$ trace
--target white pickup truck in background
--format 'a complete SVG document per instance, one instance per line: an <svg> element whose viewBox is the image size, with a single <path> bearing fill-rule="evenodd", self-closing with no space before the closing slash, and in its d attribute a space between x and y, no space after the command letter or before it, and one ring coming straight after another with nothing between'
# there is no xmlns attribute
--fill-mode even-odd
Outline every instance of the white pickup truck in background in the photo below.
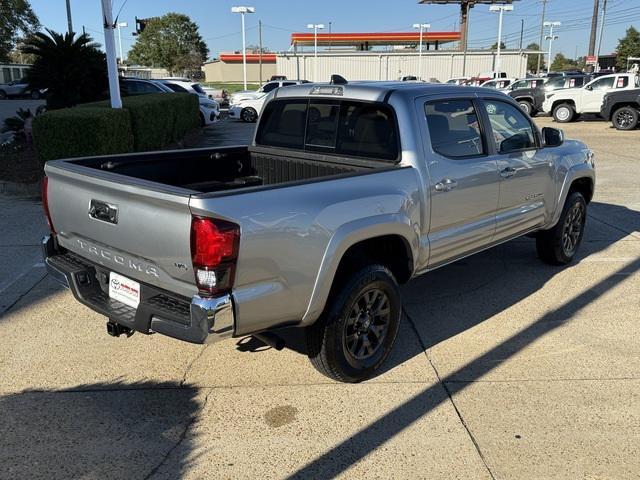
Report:
<svg viewBox="0 0 640 480"><path fill-rule="evenodd" d="M548 93L542 107L544 112L551 113L557 123L566 123L576 120L579 115L587 113L599 114L601 109L604 97L608 93L619 90L632 89L640 87L638 76L632 73L620 73L598 77L581 88L575 88L561 89Z"/></svg>

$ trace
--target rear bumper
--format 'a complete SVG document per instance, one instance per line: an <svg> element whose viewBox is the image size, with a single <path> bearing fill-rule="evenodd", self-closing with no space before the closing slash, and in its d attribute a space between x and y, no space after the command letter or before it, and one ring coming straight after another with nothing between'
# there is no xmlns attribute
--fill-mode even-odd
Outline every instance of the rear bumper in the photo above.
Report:
<svg viewBox="0 0 640 480"><path fill-rule="evenodd" d="M105 316L111 321L143 333L158 333L192 343L204 344L211 343L234 336L234 309L231 295L209 298L196 295L189 299L141 282L141 301L137 308L130 307L110 298L108 294L109 270L78 255L58 247L53 237L45 236L42 242L43 258L49 274L58 281L71 290L74 296L80 303Z"/></svg>

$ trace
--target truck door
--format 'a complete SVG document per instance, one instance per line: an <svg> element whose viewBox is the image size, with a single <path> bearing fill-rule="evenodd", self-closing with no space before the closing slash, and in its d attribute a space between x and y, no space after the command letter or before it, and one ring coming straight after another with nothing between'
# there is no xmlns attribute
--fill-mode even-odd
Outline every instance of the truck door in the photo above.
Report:
<svg viewBox="0 0 640 480"><path fill-rule="evenodd" d="M605 94L609 92L614 88L615 82L618 77L610 76L606 76L595 80L586 87L585 86L582 98L582 106L577 106L578 113L598 113L600 111Z"/></svg>
<svg viewBox="0 0 640 480"><path fill-rule="evenodd" d="M553 180L554 165L549 153L541 148L536 129L528 118L515 106L509 102L491 98L483 98L483 114L488 121L487 136L490 140L491 158L496 160L500 179L500 192L496 220L497 225L493 241L500 241L523 233L544 223L551 214L555 192L555 184Z"/></svg>
<svg viewBox="0 0 640 480"><path fill-rule="evenodd" d="M492 240L495 227L495 214L499 193L499 178L496 159L488 156L487 142L483 132L478 112L478 103L475 98L465 97L422 100L416 102L419 114L426 120L423 124L425 158L430 178L428 187L431 204L431 215L428 235L431 251L428 266L434 267L486 247Z"/></svg>

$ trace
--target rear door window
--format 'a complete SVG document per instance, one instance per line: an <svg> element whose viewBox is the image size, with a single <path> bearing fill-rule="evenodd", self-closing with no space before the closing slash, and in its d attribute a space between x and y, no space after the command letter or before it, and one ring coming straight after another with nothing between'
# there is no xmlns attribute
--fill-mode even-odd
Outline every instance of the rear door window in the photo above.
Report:
<svg viewBox="0 0 640 480"><path fill-rule="evenodd" d="M348 156L354 156L376 158L391 160L397 159L398 154L398 141L395 126L395 122L390 108L381 105L358 102L342 102L339 121L337 145L338 153Z"/></svg>
<svg viewBox="0 0 640 480"><path fill-rule="evenodd" d="M485 150L477 114L473 101L467 99L455 99L430 102L425 105L425 111L432 147L434 151L446 157L455 159L460 158L466 158L484 155Z"/></svg>

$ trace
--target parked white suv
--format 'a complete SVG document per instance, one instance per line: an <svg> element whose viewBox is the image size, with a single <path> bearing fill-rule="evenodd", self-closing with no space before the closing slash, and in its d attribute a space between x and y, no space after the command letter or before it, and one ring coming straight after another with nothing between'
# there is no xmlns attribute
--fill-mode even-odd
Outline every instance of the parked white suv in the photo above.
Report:
<svg viewBox="0 0 640 480"><path fill-rule="evenodd" d="M257 90L246 90L237 92L231 95L230 100L230 105L237 104L240 100L249 99L256 99L261 97L265 94L271 92L277 88L282 87L297 85L310 82L306 80L276 80L265 83Z"/></svg>
<svg viewBox="0 0 640 480"><path fill-rule="evenodd" d="M627 73L618 73L599 77L580 88L561 89L548 93L542 106L544 112L551 113L557 123L566 123L575 120L579 114L589 113L598 114L601 109L604 97L607 93L618 90L632 89L640 87L638 75Z"/></svg>

